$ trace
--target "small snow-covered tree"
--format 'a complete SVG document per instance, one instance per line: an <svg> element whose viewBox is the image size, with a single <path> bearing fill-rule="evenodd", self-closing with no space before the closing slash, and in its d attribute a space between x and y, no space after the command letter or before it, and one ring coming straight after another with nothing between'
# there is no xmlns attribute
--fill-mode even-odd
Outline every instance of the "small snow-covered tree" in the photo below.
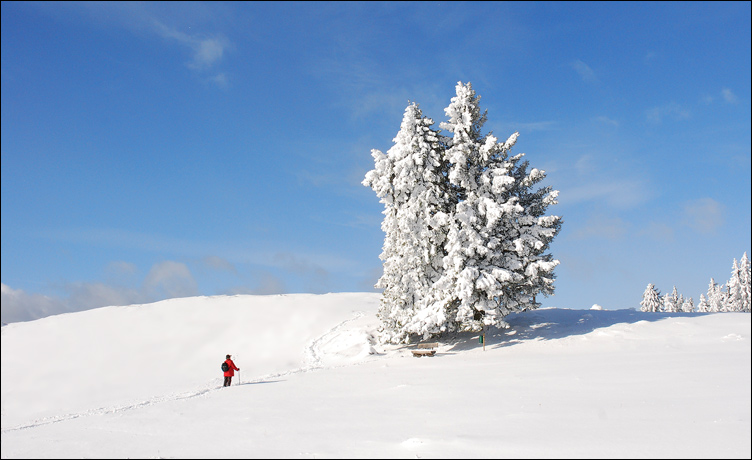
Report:
<svg viewBox="0 0 752 460"><path fill-rule="evenodd" d="M728 294L727 298L725 311L735 312L737 311L741 311L742 303L742 292L741 271L736 259L734 258L731 273L731 277L727 283L727 290Z"/></svg>
<svg viewBox="0 0 752 460"><path fill-rule="evenodd" d="M692 313L695 309L693 299L692 297L687 298L689 299L684 300L681 307L681 311L688 313Z"/></svg>
<svg viewBox="0 0 752 460"><path fill-rule="evenodd" d="M752 308L752 293L751 291L752 277L751 267L746 251L740 261L739 268L740 287L739 300L739 311L744 312L750 312Z"/></svg>
<svg viewBox="0 0 752 460"><path fill-rule="evenodd" d="M681 300L676 287L675 285L670 295L668 292L663 298L663 312L676 312L680 311L682 299Z"/></svg>
<svg viewBox="0 0 752 460"><path fill-rule="evenodd" d="M661 311L664 312L675 312L675 305L673 301L670 293L666 293L662 298L662 302Z"/></svg>
<svg viewBox="0 0 752 460"><path fill-rule="evenodd" d="M445 189L444 176L445 163L443 159L439 132L431 128L433 121L423 115L417 104L411 103L405 110L400 130L394 140L394 145L385 155L376 149L372 153L375 163L375 169L367 173L363 184L375 190L385 207L382 228L386 235L381 258L384 262L384 272L376 286L383 288L382 301L378 315L382 322L382 340L396 342L405 340L409 331L407 327L431 290L434 283L441 275L445 231L442 226L446 219L449 195Z"/></svg>
<svg viewBox="0 0 752 460"><path fill-rule="evenodd" d="M640 303L641 307L641 311L646 312L659 312L661 309L661 303L660 294L651 282L647 287L643 294L643 298Z"/></svg>
<svg viewBox="0 0 752 460"><path fill-rule="evenodd" d="M725 311L725 304L726 302L725 297L725 293L723 289L723 285L718 285L712 277L709 284L707 295L708 309L709 312L720 312Z"/></svg>
<svg viewBox="0 0 752 460"><path fill-rule="evenodd" d="M743 312L750 312L750 265L746 251L739 262L734 259L730 278L726 285L724 311Z"/></svg>
<svg viewBox="0 0 752 460"><path fill-rule="evenodd" d="M710 311L710 306L705 297L704 294L700 294L700 299L697 308L697 312L705 313Z"/></svg>

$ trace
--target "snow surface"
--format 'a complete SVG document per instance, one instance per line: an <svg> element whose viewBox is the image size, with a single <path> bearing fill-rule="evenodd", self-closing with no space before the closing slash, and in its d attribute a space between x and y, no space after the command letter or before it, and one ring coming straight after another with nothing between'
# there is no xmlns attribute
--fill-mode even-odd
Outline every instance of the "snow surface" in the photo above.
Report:
<svg viewBox="0 0 752 460"><path fill-rule="evenodd" d="M544 309L507 316L511 329L487 335L485 351L476 334L459 334L442 340L435 357L412 358L409 346L380 346L373 343L379 294L355 293L348 294L208 297L173 299L152 304L102 308L2 326L2 458L355 458L486 457L676 458L750 458L751 392L750 313L646 313L635 311ZM230 388L222 388L220 365L227 353L241 369Z"/></svg>

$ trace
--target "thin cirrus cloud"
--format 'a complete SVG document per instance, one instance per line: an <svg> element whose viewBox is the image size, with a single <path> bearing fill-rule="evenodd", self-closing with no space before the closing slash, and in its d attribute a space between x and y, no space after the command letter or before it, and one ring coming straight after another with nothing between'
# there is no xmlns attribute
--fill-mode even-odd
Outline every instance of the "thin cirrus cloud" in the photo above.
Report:
<svg viewBox="0 0 752 460"><path fill-rule="evenodd" d="M739 99L735 93L731 89L727 88L723 88L720 92L720 97L725 103L730 104L737 104L739 101ZM705 105L713 104L716 100L717 96L710 94L706 94L700 98L700 102Z"/></svg>
<svg viewBox="0 0 752 460"><path fill-rule="evenodd" d="M220 33L184 33L185 27L190 28L190 24L200 27L212 18L212 9L208 9L199 2L182 3L179 7L180 14L175 14L176 10L158 2L28 2L33 8L56 17L83 18L86 22L101 27L119 27L129 31L132 35L155 35L181 46L189 51L191 57L185 66L196 71L209 72L219 64L233 44L226 36ZM224 73L218 73L206 80L220 87L228 87L228 76ZM183 27L167 25L165 18L176 21L182 21Z"/></svg>
<svg viewBox="0 0 752 460"><path fill-rule="evenodd" d="M655 222L651 222L639 232L639 235L646 236L656 241L667 243L674 241L674 229L670 226L664 223Z"/></svg>
<svg viewBox="0 0 752 460"><path fill-rule="evenodd" d="M724 208L722 204L710 198L703 198L696 200L690 201L684 204L684 223L700 233L705 234L711 234L724 225Z"/></svg>
<svg viewBox="0 0 752 460"><path fill-rule="evenodd" d="M571 63L572 68L577 72L584 81L590 83L594 83L598 81L598 79L595 73L589 65L580 60L576 60Z"/></svg>
<svg viewBox="0 0 752 460"><path fill-rule="evenodd" d="M623 238L627 231L627 225L623 220L617 217L611 218L601 216L592 218L586 223L575 230L572 234L572 238L578 240L597 238L601 238L609 240L617 240Z"/></svg>
<svg viewBox="0 0 752 460"><path fill-rule="evenodd" d="M229 85L229 80L226 74L224 73L220 73L216 75L209 78L209 81L213 83L222 88L227 88Z"/></svg>
<svg viewBox="0 0 752 460"><path fill-rule="evenodd" d="M729 89L728 88L724 88L721 92L723 99L728 103L734 104L738 102L738 99L736 95Z"/></svg>
<svg viewBox="0 0 752 460"><path fill-rule="evenodd" d="M569 188L561 187L560 203L572 204L592 201L599 202L603 202L608 205L619 208L630 208L642 203L649 199L650 193L644 182L636 179L625 179L605 182L593 182L580 185Z"/></svg>
<svg viewBox="0 0 752 460"><path fill-rule="evenodd" d="M602 238L610 240L616 240L622 238L626 233L627 226L623 220L617 217L611 218L603 216L594 216L586 223L573 231L572 239L581 239Z"/></svg>
<svg viewBox="0 0 752 460"><path fill-rule="evenodd" d="M615 127L619 127L619 122L608 117L604 116L599 116L595 118L596 122L607 125Z"/></svg>
<svg viewBox="0 0 752 460"><path fill-rule="evenodd" d="M691 116L691 112L686 108L674 102L669 103L661 106L654 107L646 111L646 117L648 121L654 124L661 124L665 119L680 120L687 119Z"/></svg>
<svg viewBox="0 0 752 460"><path fill-rule="evenodd" d="M154 30L162 37L176 42L188 48L193 52L192 61L187 64L187 67L200 70L207 69L220 61L230 44L229 40L221 35L202 37L187 34L176 29L167 26L155 19L153 19ZM218 80L226 83L226 78L223 74L219 74L223 76Z"/></svg>

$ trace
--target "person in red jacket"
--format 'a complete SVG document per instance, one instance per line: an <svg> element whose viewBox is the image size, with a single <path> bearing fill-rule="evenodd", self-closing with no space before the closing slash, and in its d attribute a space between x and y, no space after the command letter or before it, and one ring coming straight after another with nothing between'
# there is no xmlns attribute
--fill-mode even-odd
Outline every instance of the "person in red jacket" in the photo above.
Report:
<svg viewBox="0 0 752 460"><path fill-rule="evenodd" d="M224 372L224 387L230 386L232 378L235 370L239 371L241 368L236 367L234 363L231 359L231 355L227 354L225 363L226 362L228 366L228 370Z"/></svg>

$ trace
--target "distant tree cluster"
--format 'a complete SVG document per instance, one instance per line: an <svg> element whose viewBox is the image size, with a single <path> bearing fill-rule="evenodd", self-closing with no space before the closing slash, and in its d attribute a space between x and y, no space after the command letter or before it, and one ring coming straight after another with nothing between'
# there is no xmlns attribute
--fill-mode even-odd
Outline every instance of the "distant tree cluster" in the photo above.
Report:
<svg viewBox="0 0 752 460"><path fill-rule="evenodd" d="M746 252L739 262L734 258L731 277L725 285L720 285L711 277L707 295L700 294L699 303L695 306L692 297L685 299L674 286L673 291L662 296L652 283L647 286L641 302L641 311L646 312L750 312L752 296L750 292L751 280L750 264Z"/></svg>
<svg viewBox="0 0 752 460"><path fill-rule="evenodd" d="M367 173L363 184L373 189L384 206L382 227L385 237L382 255L384 272L376 286L384 289L378 314L381 321L380 340L394 343L409 342L411 335L421 335L425 338L453 331L479 331L488 326L504 327L503 318L510 313L537 308L536 295L550 296L554 290L554 269L559 263L546 251L561 226L561 217L544 215L547 207L557 203L557 192L548 187L535 188L545 176L543 171L529 167L522 154L510 154L519 134L514 132L505 142L481 131L487 115L480 110L478 97L470 85L459 82L456 87L456 95L445 110L448 120L440 125L450 136L432 128L433 120L424 116L416 103L409 104L405 111L400 129L386 154L373 149L374 169Z"/></svg>

